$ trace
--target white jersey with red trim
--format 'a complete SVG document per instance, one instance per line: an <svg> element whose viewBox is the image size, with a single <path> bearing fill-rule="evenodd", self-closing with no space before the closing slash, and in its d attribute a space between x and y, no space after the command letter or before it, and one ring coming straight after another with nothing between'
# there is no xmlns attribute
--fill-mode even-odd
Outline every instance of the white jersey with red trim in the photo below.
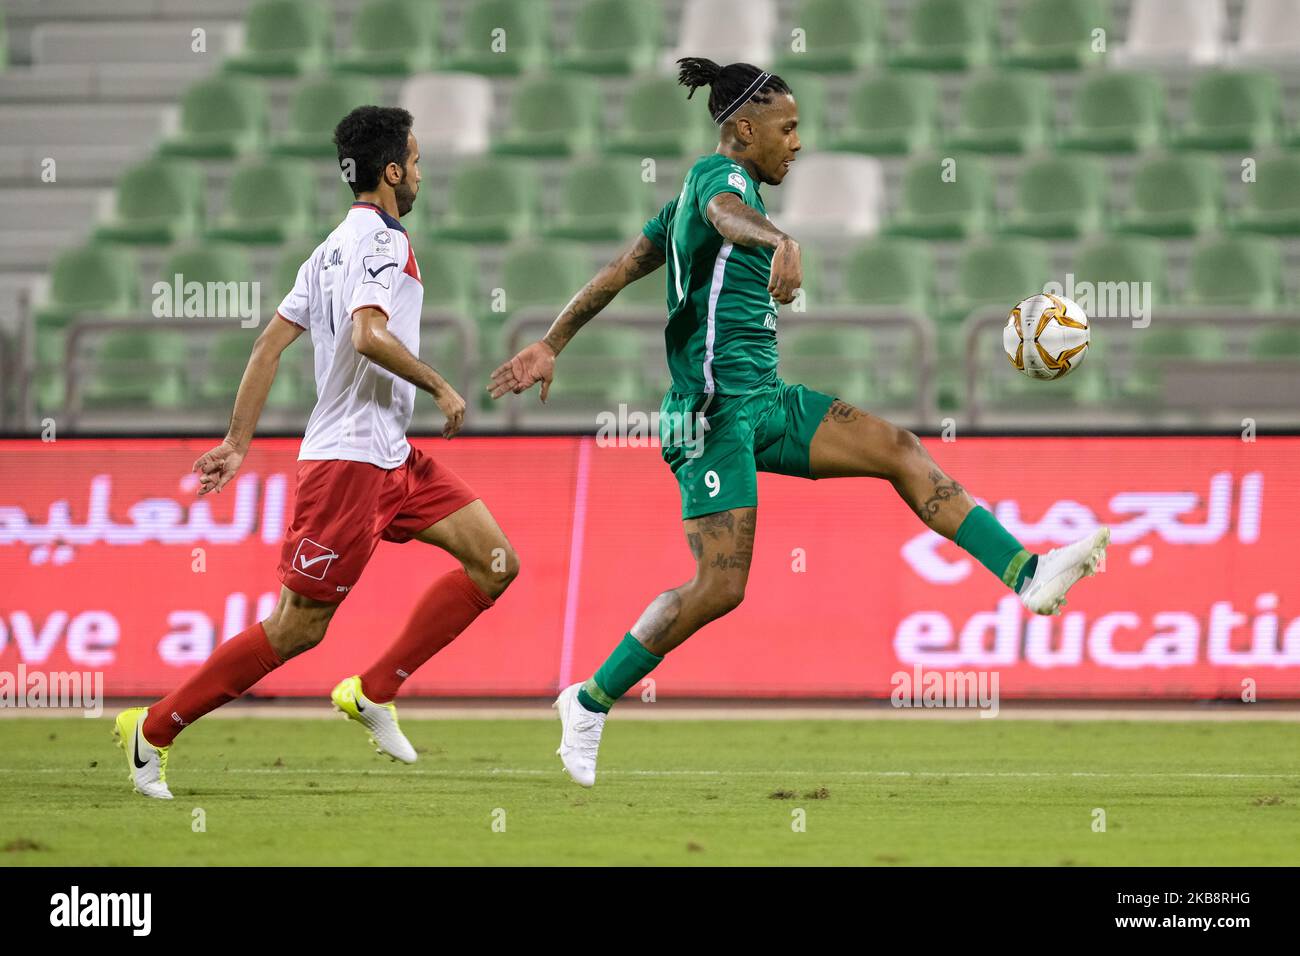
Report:
<svg viewBox="0 0 1300 956"><path fill-rule="evenodd" d="M277 309L279 316L310 331L314 346L315 378L318 400L308 421L298 460L344 460L369 462L385 469L400 466L410 453L406 434L412 415L417 387L359 354L352 345L353 313L365 307L377 308L388 316L388 330L413 354L418 355L423 292L419 269L407 235L398 221L371 203L355 203L344 220L300 267L294 287Z"/></svg>

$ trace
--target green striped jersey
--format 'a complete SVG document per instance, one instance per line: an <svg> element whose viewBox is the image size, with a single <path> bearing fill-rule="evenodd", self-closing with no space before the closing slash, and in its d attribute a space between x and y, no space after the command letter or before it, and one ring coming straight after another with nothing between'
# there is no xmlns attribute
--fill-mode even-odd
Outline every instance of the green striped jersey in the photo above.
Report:
<svg viewBox="0 0 1300 956"><path fill-rule="evenodd" d="M777 384L776 303L768 291L773 249L733 245L719 234L707 218L707 203L721 192L733 192L765 217L767 213L757 185L742 166L718 152L697 160L686 175L682 191L642 228L645 236L664 252L666 261L667 319L665 338L673 391L684 393L748 394Z"/></svg>

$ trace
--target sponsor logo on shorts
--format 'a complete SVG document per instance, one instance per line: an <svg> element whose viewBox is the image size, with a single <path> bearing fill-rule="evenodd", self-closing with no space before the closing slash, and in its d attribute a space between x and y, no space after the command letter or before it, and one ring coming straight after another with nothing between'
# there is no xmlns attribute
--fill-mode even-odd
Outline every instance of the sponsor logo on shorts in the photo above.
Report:
<svg viewBox="0 0 1300 956"><path fill-rule="evenodd" d="M304 537L300 542L292 562L293 570L315 580L323 580L332 561L341 557L330 548Z"/></svg>

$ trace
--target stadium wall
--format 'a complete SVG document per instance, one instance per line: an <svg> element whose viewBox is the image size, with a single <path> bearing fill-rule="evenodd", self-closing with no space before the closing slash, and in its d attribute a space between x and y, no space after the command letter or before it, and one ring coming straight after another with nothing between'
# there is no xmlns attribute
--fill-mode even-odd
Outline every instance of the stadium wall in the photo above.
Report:
<svg viewBox="0 0 1300 956"><path fill-rule="evenodd" d="M661 697L886 698L903 672L996 671L1002 698L1241 698L1245 688L1262 700L1300 697L1300 583L1293 552L1300 535L1300 437L1167 437L972 437L928 443L935 457L1031 548L1044 551L1106 521L1114 537L1104 572L1080 585L1061 617L1030 619L1001 584L953 545L927 530L883 482L762 477L756 551L745 605L691 640L653 674ZM293 495L297 440L260 439L225 493L198 500L189 468L211 442L188 439L61 439L0 441L0 671L102 671L108 696L157 695L174 686L225 639L268 612L280 587L274 573ZM654 447L605 447L581 437L415 438L478 488L521 556L522 572L510 591L463 636L408 682L406 694L439 696L540 696L588 675L655 594L691 576L675 484ZM256 688L260 695L322 695L338 678L362 669L398 629L417 594L452 561L431 546L381 543L321 646L287 664Z"/></svg>

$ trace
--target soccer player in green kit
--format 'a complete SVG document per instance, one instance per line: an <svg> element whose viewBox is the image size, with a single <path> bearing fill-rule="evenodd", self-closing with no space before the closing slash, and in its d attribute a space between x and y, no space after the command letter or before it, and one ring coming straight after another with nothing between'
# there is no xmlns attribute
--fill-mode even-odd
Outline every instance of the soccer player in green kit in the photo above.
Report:
<svg viewBox="0 0 1300 956"><path fill-rule="evenodd" d="M594 784L597 751L606 716L616 700L701 627L738 607L744 596L757 524L757 471L809 478L866 477L886 479L926 525L955 542L1017 592L1030 612L1057 614L1071 585L1097 569L1110 535L1106 527L1044 555L1031 554L934 461L914 434L842 401L777 377L777 304L790 304L802 281L799 243L767 219L760 186L780 186L800 150L796 99L782 78L742 62L722 67L708 59L680 59L679 82L691 90L709 86L708 109L721 130L717 151L694 162L679 194L646 224L633 246L599 271L570 301L544 337L495 370L489 388L494 399L539 383L545 401L558 356L571 338L625 286L667 264L667 352L672 381L662 407L660 448L681 489L684 531L697 566L692 580L657 596L590 679L564 689L555 703L564 728L559 753L570 776L583 787ZM671 426L698 413L708 424L701 440Z"/></svg>

